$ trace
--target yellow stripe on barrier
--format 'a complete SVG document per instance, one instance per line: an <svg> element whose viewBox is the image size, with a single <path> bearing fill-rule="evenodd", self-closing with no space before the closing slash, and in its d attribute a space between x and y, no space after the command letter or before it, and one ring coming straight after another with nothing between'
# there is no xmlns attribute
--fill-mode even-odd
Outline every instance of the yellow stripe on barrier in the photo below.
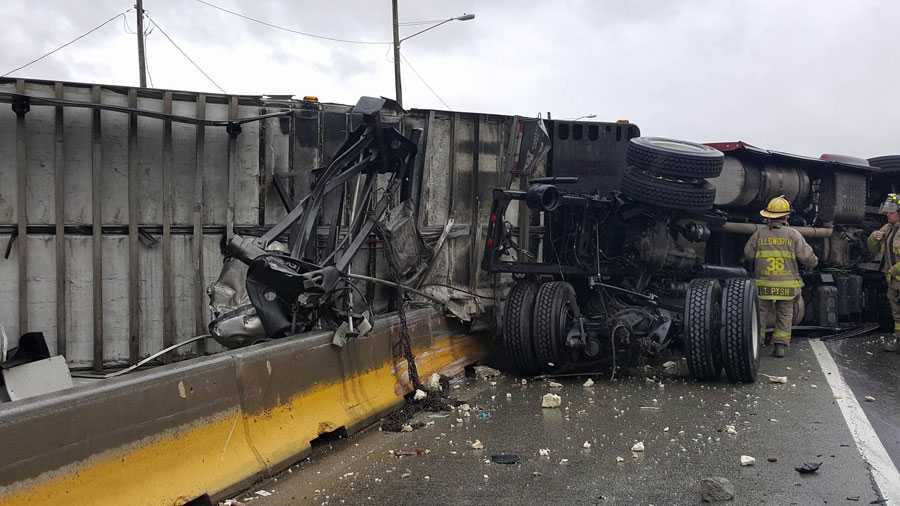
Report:
<svg viewBox="0 0 900 506"><path fill-rule="evenodd" d="M378 367L334 383L319 385L298 393L274 409L249 414L234 410L147 438L137 443L101 453L83 461L14 485L0 492L0 503L5 506L62 505L181 505L207 492L213 496L265 470L297 457L310 448L310 442L322 433L364 422L401 403L407 388L401 377L406 368L389 361ZM430 347L416 351L419 374L425 379L433 373L459 367L483 356L482 346L471 336L436 337Z"/></svg>

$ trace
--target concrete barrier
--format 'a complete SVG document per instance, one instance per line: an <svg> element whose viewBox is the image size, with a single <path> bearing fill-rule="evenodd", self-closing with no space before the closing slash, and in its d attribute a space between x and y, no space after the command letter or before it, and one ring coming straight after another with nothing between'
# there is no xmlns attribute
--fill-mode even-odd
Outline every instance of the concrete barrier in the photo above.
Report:
<svg viewBox="0 0 900 506"><path fill-rule="evenodd" d="M183 504L206 494L216 499L278 471L303 457L310 450L310 442L322 434L343 428L352 433L400 403L409 390L405 362L394 349L399 331L396 317L379 320L373 333L338 349L330 345L330 333L311 333L212 356L172 364L46 396L0 405L0 505L64 504L157 505ZM454 373L485 355L480 339L450 325L432 310L410 311L408 318L419 374L424 378L434 372Z"/></svg>

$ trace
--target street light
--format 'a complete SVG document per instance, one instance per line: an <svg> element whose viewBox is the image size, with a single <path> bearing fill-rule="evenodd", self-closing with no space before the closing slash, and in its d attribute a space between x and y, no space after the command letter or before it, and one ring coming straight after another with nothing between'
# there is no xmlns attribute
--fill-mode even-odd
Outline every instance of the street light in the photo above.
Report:
<svg viewBox="0 0 900 506"><path fill-rule="evenodd" d="M393 14L393 33L394 55L395 87L395 93L396 101L402 108L402 92L400 62L400 45L402 42L450 22L455 21L467 21L475 19L475 14L464 14L460 16L446 19L434 25L401 39L399 36L398 11L398 0L392 0Z"/></svg>

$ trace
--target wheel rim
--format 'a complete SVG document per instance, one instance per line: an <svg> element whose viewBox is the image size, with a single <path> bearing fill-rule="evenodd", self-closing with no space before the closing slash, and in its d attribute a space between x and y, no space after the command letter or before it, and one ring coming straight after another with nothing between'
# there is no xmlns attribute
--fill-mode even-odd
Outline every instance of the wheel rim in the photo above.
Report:
<svg viewBox="0 0 900 506"><path fill-rule="evenodd" d="M759 351L759 326L758 313L757 309L754 304L751 319L752 328L751 333L751 342L753 353L753 357L754 361L758 359Z"/></svg>
<svg viewBox="0 0 900 506"><path fill-rule="evenodd" d="M575 314L573 309L571 303L567 302L560 308L559 320L560 324L558 333L559 338L552 341L554 356L557 361L561 355L561 351L564 347L568 331L575 319Z"/></svg>

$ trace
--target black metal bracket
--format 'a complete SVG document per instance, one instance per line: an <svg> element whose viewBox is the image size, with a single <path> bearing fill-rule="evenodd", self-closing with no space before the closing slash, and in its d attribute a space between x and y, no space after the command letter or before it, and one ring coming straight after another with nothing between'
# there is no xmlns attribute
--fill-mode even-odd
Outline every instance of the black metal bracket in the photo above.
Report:
<svg viewBox="0 0 900 506"><path fill-rule="evenodd" d="M26 115L30 110L30 101L29 97L20 95L14 95L11 101L11 105L12 109L17 115L22 116Z"/></svg>
<svg viewBox="0 0 900 506"><path fill-rule="evenodd" d="M230 136L235 137L242 132L242 128L241 124L236 122L230 121L226 126L226 131Z"/></svg>

